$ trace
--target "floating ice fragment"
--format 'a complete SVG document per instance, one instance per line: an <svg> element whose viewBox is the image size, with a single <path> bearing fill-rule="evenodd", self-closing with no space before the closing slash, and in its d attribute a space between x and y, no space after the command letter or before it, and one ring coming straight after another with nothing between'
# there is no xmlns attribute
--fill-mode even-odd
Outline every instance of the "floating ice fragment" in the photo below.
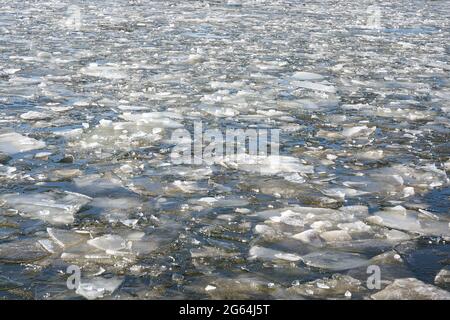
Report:
<svg viewBox="0 0 450 320"><path fill-rule="evenodd" d="M38 243L47 251L52 254L58 251L59 247L52 241L47 239L41 239L43 240L38 240Z"/></svg>
<svg viewBox="0 0 450 320"><path fill-rule="evenodd" d="M332 251L318 251L316 252L310 253L301 257L301 260L307 265L311 267L327 270L339 271L344 270L356 268L366 265L369 261L361 255L356 253Z"/></svg>
<svg viewBox="0 0 450 320"><path fill-rule="evenodd" d="M100 66L95 63L91 63L86 67L84 67L80 69L80 73L85 75L109 79L116 80L127 78L127 74L121 70L118 66L114 65L104 65Z"/></svg>
<svg viewBox="0 0 450 320"><path fill-rule="evenodd" d="M403 264L403 260L399 254L398 255L396 251L393 250L389 250L391 251L384 252L374 257L370 260L370 264L381 265L390 265Z"/></svg>
<svg viewBox="0 0 450 320"><path fill-rule="evenodd" d="M69 224L74 222L74 214L80 210L85 205L91 201L91 198L81 194L71 192L51 191L50 192L19 194L9 194L1 195L0 199L5 200L8 206L18 210L20 215L30 218L39 219L43 220L52 224Z"/></svg>
<svg viewBox="0 0 450 320"><path fill-rule="evenodd" d="M373 133L376 129L376 127L370 127L370 128L366 126L356 126L354 127L348 127L343 129L342 134L343 136L347 138L351 138L357 136L367 136Z"/></svg>
<svg viewBox="0 0 450 320"><path fill-rule="evenodd" d="M48 160L48 157L53 153L49 152L39 152L34 155L34 157L35 159Z"/></svg>
<svg viewBox="0 0 450 320"><path fill-rule="evenodd" d="M242 170L255 173L259 173L263 175L274 175L284 173L314 173L314 167L311 165L306 165L301 163L300 159L294 157L273 155L267 156L254 156L247 154L238 154L234 156L226 156L223 162L232 167Z"/></svg>
<svg viewBox="0 0 450 320"><path fill-rule="evenodd" d="M88 239L85 235L80 234L73 231L53 228L47 228L47 232L52 240L58 245L63 248L65 248L76 245L85 241Z"/></svg>
<svg viewBox="0 0 450 320"><path fill-rule="evenodd" d="M0 151L9 154L14 154L18 153L25 152L37 149L41 149L46 146L45 142L40 141L32 138L30 138L14 132L6 133L0 134Z"/></svg>
<svg viewBox="0 0 450 320"><path fill-rule="evenodd" d="M1 291L5 290L9 290L20 287L23 287L24 284L20 282L14 280L2 275L0 275L0 289Z"/></svg>
<svg viewBox="0 0 450 320"><path fill-rule="evenodd" d="M270 220L274 222L287 224L288 225L302 227L305 225L305 220L302 216L295 212L290 210L287 210L280 213L280 216L276 216L270 217Z"/></svg>
<svg viewBox="0 0 450 320"><path fill-rule="evenodd" d="M205 288L205 292L206 291L216 290L218 288L216 287L211 285L207 285Z"/></svg>
<svg viewBox="0 0 450 320"><path fill-rule="evenodd" d="M299 255L287 253L280 251L262 247L258 246L254 246L250 248L249 253L249 259L252 260L256 259L269 260L282 260L289 261L293 262L298 261L301 259Z"/></svg>
<svg viewBox="0 0 450 320"><path fill-rule="evenodd" d="M334 274L329 278L325 278L319 279L309 282L296 285L289 288L287 292L297 294L304 296L323 299L328 298L337 298L343 295L348 298L352 296L351 292L360 292L364 290L361 281L347 275L338 274Z"/></svg>
<svg viewBox="0 0 450 320"><path fill-rule="evenodd" d="M12 75L16 73L16 72L22 70L19 68L6 68L8 69L3 69L2 71L7 74L10 75Z"/></svg>
<svg viewBox="0 0 450 320"><path fill-rule="evenodd" d="M73 179L77 190L81 191L87 194L94 196L101 196L106 195L110 196L114 194L131 194L131 192L124 188L121 180L115 176L108 173L103 175L99 174L94 174L81 176Z"/></svg>
<svg viewBox="0 0 450 320"><path fill-rule="evenodd" d="M302 184L307 181L306 180L306 179L301 176L296 172L290 175L285 176L284 179L290 182L301 184Z"/></svg>
<svg viewBox="0 0 450 320"><path fill-rule="evenodd" d="M213 115L217 117L231 117L235 116L239 114L239 111L232 108L226 107L207 106L203 106L199 109L209 114Z"/></svg>
<svg viewBox="0 0 450 320"><path fill-rule="evenodd" d="M358 190L351 188L332 188L328 189L322 190L322 193L327 196L336 198L340 199L344 199L347 197L354 197L364 195L369 193L367 192Z"/></svg>
<svg viewBox="0 0 450 320"><path fill-rule="evenodd" d="M323 243L320 237L319 238L319 233L315 230L310 229L297 234L291 236L295 239L302 241L302 242L310 245L319 247L323 245Z"/></svg>
<svg viewBox="0 0 450 320"><path fill-rule="evenodd" d="M54 170L49 174L49 178L51 181L55 181L62 180L71 179L75 177L80 176L82 173L82 171L78 169L56 169L58 170Z"/></svg>
<svg viewBox="0 0 450 320"><path fill-rule="evenodd" d="M224 250L220 248L208 246L203 247L190 249L190 253L192 258L197 258L218 257L232 257L236 255L236 253L234 252L227 252Z"/></svg>
<svg viewBox="0 0 450 320"><path fill-rule="evenodd" d="M12 178L14 177L17 170L15 167L5 166L1 164L0 165L0 177Z"/></svg>
<svg viewBox="0 0 450 320"><path fill-rule="evenodd" d="M449 221L442 218L442 220L437 220L426 215L421 215L417 212L411 210L407 210L400 206L389 208L376 212L367 221L371 223L399 230L430 236L439 236L450 237Z"/></svg>
<svg viewBox="0 0 450 320"><path fill-rule="evenodd" d="M205 204L211 205L218 201L219 200L213 197L204 197L199 199L196 201L200 202L207 203Z"/></svg>
<svg viewBox="0 0 450 320"><path fill-rule="evenodd" d="M334 230L330 231L327 231L320 234L320 237L323 239L327 242L335 242L350 241L353 239L352 238L348 232L344 230Z"/></svg>
<svg viewBox="0 0 450 320"><path fill-rule="evenodd" d="M75 138L81 136L83 132L83 129L81 128L70 129L70 128L67 129L65 128L61 129L57 129L52 132L57 136L61 136L67 138Z"/></svg>
<svg viewBox="0 0 450 320"><path fill-rule="evenodd" d="M126 241L121 236L109 234L110 235L106 235L92 239L87 241L88 244L92 246L105 251L110 254L120 254L123 250L127 248Z"/></svg>
<svg viewBox="0 0 450 320"><path fill-rule="evenodd" d="M434 280L434 282L435 284L445 288L448 289L450 289L450 268L449 270L448 267L439 271Z"/></svg>
<svg viewBox="0 0 450 320"><path fill-rule="evenodd" d="M198 54L190 54L187 58L187 60L186 61L191 64L193 64L201 62L205 60L205 59L202 55Z"/></svg>
<svg viewBox="0 0 450 320"><path fill-rule="evenodd" d="M404 278L402 279L397 279L391 284L382 290L372 295L371 294L371 298L377 300L450 300L450 292L444 290L423 282L417 279L413 278Z"/></svg>
<svg viewBox="0 0 450 320"><path fill-rule="evenodd" d="M51 117L52 116L48 113L35 111L30 111L20 115L20 118L26 120L41 120L50 119Z"/></svg>
<svg viewBox="0 0 450 320"><path fill-rule="evenodd" d="M360 152L355 155L355 157L358 159L371 160L378 160L382 159L384 154L383 150L369 150L371 151Z"/></svg>
<svg viewBox="0 0 450 320"><path fill-rule="evenodd" d="M255 226L255 233L260 234L265 237L275 237L277 234L277 232L272 228L264 224L259 224Z"/></svg>
<svg viewBox="0 0 450 320"><path fill-rule="evenodd" d="M49 255L49 252L45 251L37 241L29 239L31 240L18 240L7 242L0 243L0 262L9 263L27 263L39 260Z"/></svg>
<svg viewBox="0 0 450 320"><path fill-rule="evenodd" d="M119 117L127 121L151 125L156 127L163 128L170 128L174 129L183 127L183 125L178 121L183 119L182 115L172 112L155 112L137 113L133 113L125 112Z"/></svg>
<svg viewBox="0 0 450 320"><path fill-rule="evenodd" d="M336 93L336 89L334 86L326 85L309 81L298 81L294 83L297 87L309 89L317 91L320 91L330 93Z"/></svg>
<svg viewBox="0 0 450 320"><path fill-rule="evenodd" d="M84 297L89 300L97 299L102 298L107 294L111 294L119 288L123 281L123 279L117 277L109 278L96 277L89 279L81 279L79 286L76 290L76 293Z"/></svg>
<svg viewBox="0 0 450 320"><path fill-rule="evenodd" d="M300 71L293 73L292 78L293 78L297 80L322 80L323 78L323 76L319 74L309 72L305 72Z"/></svg>
<svg viewBox="0 0 450 320"><path fill-rule="evenodd" d="M361 221L354 221L356 222L342 223L341 223L336 226L341 229L350 232L369 232L371 231L371 227Z"/></svg>

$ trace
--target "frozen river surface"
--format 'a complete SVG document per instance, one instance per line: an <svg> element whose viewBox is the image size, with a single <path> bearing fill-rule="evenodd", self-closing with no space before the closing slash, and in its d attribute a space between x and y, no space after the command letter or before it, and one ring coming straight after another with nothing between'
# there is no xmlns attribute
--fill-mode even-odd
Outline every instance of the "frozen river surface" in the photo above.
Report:
<svg viewBox="0 0 450 320"><path fill-rule="evenodd" d="M404 298L449 299L450 271L449 159L450 151L450 1L386 1L371 7L372 1L122 1L1 1L0 15L0 299L172 299L187 298L282 299L391 299ZM250 164L223 157L221 161L178 164L170 155L179 142L172 132L184 128L191 132L200 121L205 129L279 129L279 162L275 165L273 156L258 158Z"/></svg>

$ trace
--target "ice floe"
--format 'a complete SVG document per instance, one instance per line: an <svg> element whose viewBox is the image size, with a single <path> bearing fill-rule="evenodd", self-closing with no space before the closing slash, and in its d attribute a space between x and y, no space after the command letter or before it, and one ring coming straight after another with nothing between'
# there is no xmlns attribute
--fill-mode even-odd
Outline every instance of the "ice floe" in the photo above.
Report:
<svg viewBox="0 0 450 320"><path fill-rule="evenodd" d="M62 224L69 224L73 223L75 218L74 215L85 205L90 202L91 198L81 194L70 192L50 191L46 192L21 194L5 194L0 196L0 199L4 200L8 206L18 210L19 214L25 217L43 220L51 224L61 225Z"/></svg>
<svg viewBox="0 0 450 320"><path fill-rule="evenodd" d="M8 133L4 133L0 134L0 151L9 154L14 154L18 153L31 151L33 150L45 148L46 146L45 142L37 140L33 138L27 137L15 132Z"/></svg>
<svg viewBox="0 0 450 320"><path fill-rule="evenodd" d="M78 288L76 289L76 293L84 297L89 300L92 300L102 298L106 295L110 295L111 294L118 289L118 287L122 284L123 280L117 277L111 278L97 277L87 279L82 279L79 284Z"/></svg>
<svg viewBox="0 0 450 320"><path fill-rule="evenodd" d="M448 52L448 3L443 1L401 1L382 7L381 28L366 25L366 7L349 1L273 1L181 1L174 5L166 1L154 1L150 7L134 1L93 1L80 6L80 25L62 14L68 9L50 2L32 2L3 1L0 28L2 50L0 61L0 283L1 296L41 299L92 299L295 299L446 298L449 230L448 176L450 172ZM237 141L235 151L211 159L198 151L200 141L206 149L206 135L195 134L197 124L202 122L202 133L242 129L280 133L270 150L247 154L247 141ZM61 273L69 265L79 265L83 279L77 291L67 289ZM367 289L367 266L379 265L382 277L380 290ZM193 161L178 164L172 156L178 146Z"/></svg>
<svg viewBox="0 0 450 320"><path fill-rule="evenodd" d="M450 294L449 292L426 283L414 278L404 278L402 279L397 279L391 284L384 289L376 293L371 295L371 298L377 300L450 300Z"/></svg>

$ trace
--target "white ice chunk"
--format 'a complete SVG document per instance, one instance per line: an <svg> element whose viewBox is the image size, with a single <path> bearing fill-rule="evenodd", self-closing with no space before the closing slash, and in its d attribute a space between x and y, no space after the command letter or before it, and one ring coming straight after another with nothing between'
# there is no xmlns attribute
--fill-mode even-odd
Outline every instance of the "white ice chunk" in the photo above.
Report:
<svg viewBox="0 0 450 320"><path fill-rule="evenodd" d="M298 87L319 91L330 93L336 93L336 89L334 86L321 84L322 83L317 83L309 81L299 81L294 84Z"/></svg>
<svg viewBox="0 0 450 320"><path fill-rule="evenodd" d="M370 127L370 128L364 125L365 126L359 126L343 128L342 135L347 138L351 138L357 136L367 136L371 134L375 131L376 127Z"/></svg>
<svg viewBox="0 0 450 320"><path fill-rule="evenodd" d="M371 231L371 227L361 221L354 221L356 222L345 223L341 223L336 226L341 229L350 232L369 232Z"/></svg>
<svg viewBox="0 0 450 320"><path fill-rule="evenodd" d="M350 235L347 231L343 230L330 230L332 231L327 231L320 234L320 237L325 240L325 241L330 243L335 242L351 241L352 239Z"/></svg>
<svg viewBox="0 0 450 320"><path fill-rule="evenodd" d="M259 246L254 246L250 248L249 253L249 259L251 260L255 259L270 260L282 260L289 261L293 262L298 261L301 259L299 255L284 252Z"/></svg>
<svg viewBox="0 0 450 320"><path fill-rule="evenodd" d="M87 242L90 245L94 247L105 251L109 254L120 254L123 250L127 248L127 245L125 239L124 240L121 236L109 234L103 236L92 239Z"/></svg>
<svg viewBox="0 0 450 320"><path fill-rule="evenodd" d="M97 299L102 298L107 294L111 294L119 288L123 281L123 279L116 277L110 278L97 277L89 279L81 279L79 286L76 291L76 293L84 297L89 300Z"/></svg>
<svg viewBox="0 0 450 320"><path fill-rule="evenodd" d="M87 236L77 233L73 231L53 228L47 228L47 232L52 240L58 245L63 248L65 248L76 245L83 242L87 240Z"/></svg>
<svg viewBox="0 0 450 320"><path fill-rule="evenodd" d="M247 154L236 154L238 155L225 157L224 162L226 165L249 172L258 173L262 175L274 175L284 173L314 173L314 168L312 165L308 165L301 163L300 159L294 157L273 155L267 156L255 156Z"/></svg>
<svg viewBox="0 0 450 320"><path fill-rule="evenodd" d="M137 113L133 113L125 112L119 117L127 121L145 124L150 125L161 128L180 128L184 126L179 122L183 117L179 114L172 112L153 112Z"/></svg>
<svg viewBox="0 0 450 320"><path fill-rule="evenodd" d="M74 214L79 211L81 207L90 202L91 198L81 194L70 192L50 191L52 192L17 194L7 194L0 196L0 199L5 200L8 206L18 210L20 215L31 218L43 220L52 224L69 224L74 222Z"/></svg>
<svg viewBox="0 0 450 320"><path fill-rule="evenodd" d="M51 116L49 113L43 112L34 111L30 111L20 115L20 118L26 120L43 120L51 118Z"/></svg>
<svg viewBox="0 0 450 320"><path fill-rule="evenodd" d="M319 238L319 234L316 230L310 229L297 234L296 234L292 236L293 238L301 241L304 243L314 246L322 246L323 243L320 237Z"/></svg>
<svg viewBox="0 0 450 320"><path fill-rule="evenodd" d="M434 280L435 284L446 287L446 288L450 288L450 268L449 270L448 267L439 271Z"/></svg>
<svg viewBox="0 0 450 320"><path fill-rule="evenodd" d="M0 151L9 154L13 154L18 153L25 152L37 149L41 149L46 146L45 142L30 138L14 132L6 133L0 134Z"/></svg>
<svg viewBox="0 0 450 320"><path fill-rule="evenodd" d="M305 72L300 71L293 73L292 78L293 78L297 80L322 80L323 78L323 76L319 74L309 72Z"/></svg>
<svg viewBox="0 0 450 320"><path fill-rule="evenodd" d="M115 80L123 79L128 77L126 73L119 68L118 66L110 65L104 65L100 66L95 63L91 63L86 67L80 69L80 73L86 75L90 76L103 78Z"/></svg>
<svg viewBox="0 0 450 320"><path fill-rule="evenodd" d="M1 164L0 165L0 177L2 177L11 178L15 176L17 170L15 167L5 166Z"/></svg>
<svg viewBox="0 0 450 320"><path fill-rule="evenodd" d="M395 206L397 207L387 208L384 210L376 212L375 215L368 218L368 222L395 229L425 235L429 235L450 237L450 229L448 220L437 220L422 214L422 215L414 211L408 210L400 206Z"/></svg>
<svg viewBox="0 0 450 320"><path fill-rule="evenodd" d="M413 278L404 278L402 279L397 279L391 284L382 290L372 295L371 294L371 298L377 300L450 300L450 292L444 290L429 284L427 284L417 279Z"/></svg>
<svg viewBox="0 0 450 320"><path fill-rule="evenodd" d="M316 251L318 252L313 252L301 257L301 259L306 265L317 268L321 269L337 271L351 269L363 266L367 264L369 260L360 255L361 254L354 253L334 251Z"/></svg>

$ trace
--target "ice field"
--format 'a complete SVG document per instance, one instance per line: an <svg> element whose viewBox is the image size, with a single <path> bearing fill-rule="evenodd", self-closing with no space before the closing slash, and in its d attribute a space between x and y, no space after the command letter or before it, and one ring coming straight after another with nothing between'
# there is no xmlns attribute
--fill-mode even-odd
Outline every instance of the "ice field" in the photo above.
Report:
<svg viewBox="0 0 450 320"><path fill-rule="evenodd" d="M0 6L0 299L450 299L450 187L450 1L415 0L373 1L297 0L169 1L134 0L40 1L2 0ZM245 156L245 144L237 146L233 157L224 156L209 162L198 153L192 163L177 163L171 155L175 146L192 153L191 142L174 137L176 130L192 133L199 122L204 130L225 133L227 129L279 130L278 155ZM81 279L71 287L69 270L78 270Z"/></svg>

